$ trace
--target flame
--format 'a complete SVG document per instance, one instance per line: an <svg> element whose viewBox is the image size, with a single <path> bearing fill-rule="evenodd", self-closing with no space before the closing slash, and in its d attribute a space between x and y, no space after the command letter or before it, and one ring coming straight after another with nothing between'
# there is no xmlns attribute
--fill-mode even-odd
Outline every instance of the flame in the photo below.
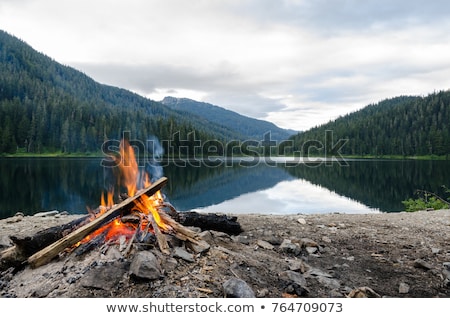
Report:
<svg viewBox="0 0 450 318"><path fill-rule="evenodd" d="M100 205L103 207L110 208L114 205L113 198L113 193L112 191L108 191L107 194L107 200L105 201L104 193L103 191L101 197L101 201Z"/></svg>
<svg viewBox="0 0 450 318"><path fill-rule="evenodd" d="M120 144L120 148L119 152L120 156L114 159L119 170L119 183L127 189L127 193L130 197L135 195L138 189L138 181L139 171L133 147L126 140L122 140ZM131 209L138 213L142 213L141 221L141 228L145 228L147 224L145 217L151 216L159 228L168 232L169 228L163 221L158 211L158 206L162 205L164 201L163 195L158 190L154 195L150 196L142 194L139 199L134 202L135 206ZM118 217L111 222L101 227L87 236L75 245L76 247L89 241L101 234L105 234L105 241L114 240L121 236L125 236L128 240L132 237L137 229L137 226L123 223ZM101 195L100 202L99 215L104 213L114 205L114 189L106 193L106 200L104 191ZM150 177L146 172L141 179L142 186L147 189L151 184Z"/></svg>
<svg viewBox="0 0 450 318"><path fill-rule="evenodd" d="M167 231L168 229L167 225L163 222L158 212L156 207L160 204L160 200L162 199L162 194L161 196L160 191L158 191L158 192L151 196L150 197L145 194L144 194L140 197L139 201L136 202L136 206L139 210L140 211L146 215L150 213L153 218L158 226L162 229Z"/></svg>
<svg viewBox="0 0 450 318"><path fill-rule="evenodd" d="M122 140L120 146L120 159L118 163L118 167L120 171L121 175L121 181L123 185L127 188L127 192L128 196L135 196L137 186L138 166L133 148L131 146L127 140Z"/></svg>

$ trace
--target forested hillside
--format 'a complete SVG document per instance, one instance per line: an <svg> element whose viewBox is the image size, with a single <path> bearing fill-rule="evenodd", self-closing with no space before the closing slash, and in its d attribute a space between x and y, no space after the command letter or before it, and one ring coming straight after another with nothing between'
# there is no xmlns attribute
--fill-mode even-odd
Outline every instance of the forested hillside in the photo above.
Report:
<svg viewBox="0 0 450 318"><path fill-rule="evenodd" d="M69 153L78 152L82 153L99 152L103 142L108 139L120 138L123 131L130 131L131 137L144 141L153 135L162 140L173 140L171 146L177 151L186 151L186 143L182 140L192 140L194 130L196 140L226 140L242 137L239 133L213 123L207 122L204 118L192 115L185 116L159 103L145 98L126 90L97 83L86 75L70 67L62 65L49 57L36 51L24 42L0 30L0 154L22 152L32 153L55 152Z"/></svg>
<svg viewBox="0 0 450 318"><path fill-rule="evenodd" d="M272 140L283 141L296 133L296 131L281 128L270 122L248 117L212 104L197 101L186 98L165 97L162 101L163 104L179 112L184 112L190 115L200 116L204 118L208 121L223 126L244 136L253 140L260 141L267 132L270 132Z"/></svg>
<svg viewBox="0 0 450 318"><path fill-rule="evenodd" d="M388 99L366 107L359 111L347 115L303 133L293 136L294 150L306 154L308 150L313 154L332 155L329 151L336 145L339 139L348 140L342 148L333 150L339 150L340 154L355 155L368 155L381 156L386 155L419 156L436 155L441 156L450 154L450 91L440 91L424 97L404 96ZM309 141L320 141L315 143Z"/></svg>

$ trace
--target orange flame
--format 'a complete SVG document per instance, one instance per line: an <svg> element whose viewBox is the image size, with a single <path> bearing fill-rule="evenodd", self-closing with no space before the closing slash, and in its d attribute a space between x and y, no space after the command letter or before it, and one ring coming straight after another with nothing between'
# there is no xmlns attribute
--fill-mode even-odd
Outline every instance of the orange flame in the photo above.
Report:
<svg viewBox="0 0 450 318"><path fill-rule="evenodd" d="M119 183L126 187L128 196L134 196L138 188L138 179L139 171L133 147L126 140L122 140L120 144L120 157L114 159L119 170ZM76 244L78 246L91 240L101 234L105 234L105 241L114 240L123 235L128 239L132 237L136 230L136 226L123 223L119 218L103 226L95 231ZM154 195L150 196L144 194L140 196L139 200L135 200L135 207L131 209L145 215L151 215L157 224L162 230L169 230L168 225L165 225L158 212L158 208L164 201L161 192L157 191ZM102 191L100 202L101 209L100 214L105 212L114 205L114 190L106 192L106 196ZM141 179L142 186L145 188L149 187L151 183L149 175L146 172ZM146 226L145 221L141 225L142 229Z"/></svg>
<svg viewBox="0 0 450 318"><path fill-rule="evenodd" d="M120 146L120 160L118 165L121 175L122 180L122 184L127 188L127 194L130 196L134 196L136 192L137 184L136 186L137 181L138 171L138 165L136 160L134 151L128 141L122 139Z"/></svg>

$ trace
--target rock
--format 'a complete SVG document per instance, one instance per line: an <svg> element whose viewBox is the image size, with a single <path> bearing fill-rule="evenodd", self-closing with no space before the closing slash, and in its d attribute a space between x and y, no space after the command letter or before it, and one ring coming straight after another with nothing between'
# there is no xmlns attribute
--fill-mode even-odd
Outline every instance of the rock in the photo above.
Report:
<svg viewBox="0 0 450 318"><path fill-rule="evenodd" d="M6 218L6 223L11 224L11 223L15 223L19 222L23 220L24 216L20 214L16 214L16 215L7 219Z"/></svg>
<svg viewBox="0 0 450 318"><path fill-rule="evenodd" d="M305 273L305 277L307 278L311 276L319 276L324 277L331 278L334 276L330 274L325 272L320 269L316 268L311 268Z"/></svg>
<svg viewBox="0 0 450 318"><path fill-rule="evenodd" d="M111 263L107 263L101 266L97 266L88 270L82 277L80 280L80 284L85 288L100 289L108 291L112 289L118 285L123 276L127 271L127 267L130 263L122 262L115 262Z"/></svg>
<svg viewBox="0 0 450 318"><path fill-rule="evenodd" d="M208 243L208 244L212 244L214 243L214 239L212 233L209 231L204 231L200 233L199 232L198 236L200 239Z"/></svg>
<svg viewBox="0 0 450 318"><path fill-rule="evenodd" d="M402 281L399 285L399 293L401 294L405 294L409 293L410 287L409 285L403 282Z"/></svg>
<svg viewBox="0 0 450 318"><path fill-rule="evenodd" d="M13 245L11 240L10 240L9 236L5 235L0 235L0 248L4 248L9 247Z"/></svg>
<svg viewBox="0 0 450 318"><path fill-rule="evenodd" d="M438 254L442 251L438 248L431 248L432 253L434 254Z"/></svg>
<svg viewBox="0 0 450 318"><path fill-rule="evenodd" d="M304 218L301 218L297 219L297 222L303 225L306 225L307 223L305 219Z"/></svg>
<svg viewBox="0 0 450 318"><path fill-rule="evenodd" d="M281 251L292 254L296 255L300 254L301 250L300 246L298 244L292 243L292 241L288 239L284 239L279 247Z"/></svg>
<svg viewBox="0 0 450 318"><path fill-rule="evenodd" d="M196 254L200 254L205 252L209 250L210 248L210 244L205 241L201 240L200 240L195 243L191 242L186 242L186 245L189 250Z"/></svg>
<svg viewBox="0 0 450 318"><path fill-rule="evenodd" d="M426 270L429 270L433 268L433 266L427 262L422 259L416 259L414 262L414 267L419 268Z"/></svg>
<svg viewBox="0 0 450 318"><path fill-rule="evenodd" d="M223 286L225 297L232 298L254 298L255 296L254 292L246 282L240 279L235 278L231 278L224 283Z"/></svg>
<svg viewBox="0 0 450 318"><path fill-rule="evenodd" d="M325 272L320 269L316 268L310 268L304 275L305 278L314 277L320 284L325 286L327 289L334 290L338 289L341 285L339 281L333 278L333 275L330 274Z"/></svg>
<svg viewBox="0 0 450 318"><path fill-rule="evenodd" d="M210 230L210 232L213 236L215 238L219 238L225 241L231 240L231 236L226 233L218 231L212 230Z"/></svg>
<svg viewBox="0 0 450 318"><path fill-rule="evenodd" d="M347 296L349 298L381 298L381 296L372 289L369 287L363 286L365 287L360 287L352 290Z"/></svg>
<svg viewBox="0 0 450 318"><path fill-rule="evenodd" d="M262 289L257 292L257 296L258 298L262 298L267 297L268 294L269 296L269 290L266 288L264 288Z"/></svg>
<svg viewBox="0 0 450 318"><path fill-rule="evenodd" d="M450 287L450 262L444 262L443 264L444 268L443 272L444 282L444 286L449 287Z"/></svg>
<svg viewBox="0 0 450 318"><path fill-rule="evenodd" d="M154 280L158 279L162 277L162 270L158 261L155 255L148 251L141 251L136 254L131 263L130 268L130 273L135 277L143 279Z"/></svg>
<svg viewBox="0 0 450 318"><path fill-rule="evenodd" d="M308 247L310 246L306 247L306 250L308 254L314 254L318 252L318 248L316 247Z"/></svg>
<svg viewBox="0 0 450 318"><path fill-rule="evenodd" d="M178 265L178 263L176 259L172 257L169 257L163 261L163 267L165 272L171 272L175 270Z"/></svg>
<svg viewBox="0 0 450 318"><path fill-rule="evenodd" d="M33 215L36 217L45 217L54 216L60 213L58 212L60 211L55 210L44 212L39 212Z"/></svg>
<svg viewBox="0 0 450 318"><path fill-rule="evenodd" d="M273 245L280 245L282 243L283 239L279 237L273 236L273 235L265 239L268 242Z"/></svg>
<svg viewBox="0 0 450 318"><path fill-rule="evenodd" d="M301 274L300 273L289 270L288 270L281 273L280 274L280 279L284 281L286 285L285 291L290 294L294 293L299 296L305 296L310 292L307 288L307 283L305 277Z"/></svg>
<svg viewBox="0 0 450 318"><path fill-rule="evenodd" d="M320 284L324 286L328 289L331 290L335 290L339 289L341 284L340 283L338 280L324 276L317 276L316 279Z"/></svg>
<svg viewBox="0 0 450 318"><path fill-rule="evenodd" d="M173 250L173 256L176 258L180 258L186 261L191 263L194 262L194 258L192 254L188 253L183 247L175 247Z"/></svg>
<svg viewBox="0 0 450 318"><path fill-rule="evenodd" d="M288 260L290 270L298 272L303 273L307 272L310 268L311 267L304 262L304 261L296 259L292 260Z"/></svg>
<svg viewBox="0 0 450 318"><path fill-rule="evenodd" d="M323 236L322 239L323 242L327 243L331 243L333 241L327 236Z"/></svg>
<svg viewBox="0 0 450 318"><path fill-rule="evenodd" d="M239 236L234 236L232 237L233 241L237 242L242 244L249 245L251 240L249 236L245 235L237 235Z"/></svg>
<svg viewBox="0 0 450 318"><path fill-rule="evenodd" d="M267 242L263 240L259 240L255 243L260 247L264 249L271 250L275 249L274 248L274 246L268 242Z"/></svg>
<svg viewBox="0 0 450 318"><path fill-rule="evenodd" d="M307 238L302 238L300 241L302 247L316 247L316 249L319 245L318 243L311 239Z"/></svg>

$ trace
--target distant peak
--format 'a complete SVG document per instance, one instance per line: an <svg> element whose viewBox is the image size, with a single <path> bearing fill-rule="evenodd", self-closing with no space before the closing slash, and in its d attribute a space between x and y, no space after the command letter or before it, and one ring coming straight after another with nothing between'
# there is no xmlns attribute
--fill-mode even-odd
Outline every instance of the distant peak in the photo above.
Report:
<svg viewBox="0 0 450 318"><path fill-rule="evenodd" d="M168 105L172 105L177 103L178 102L178 98L170 96L166 96L161 102L163 104Z"/></svg>

